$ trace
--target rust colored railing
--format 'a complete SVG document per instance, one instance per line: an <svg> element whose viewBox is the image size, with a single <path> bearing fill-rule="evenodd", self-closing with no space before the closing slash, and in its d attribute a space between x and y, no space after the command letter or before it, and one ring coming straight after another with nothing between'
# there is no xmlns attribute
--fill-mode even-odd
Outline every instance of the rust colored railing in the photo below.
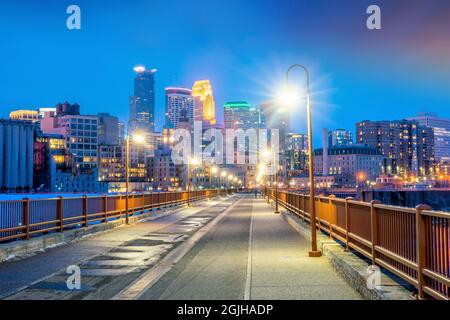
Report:
<svg viewBox="0 0 450 320"><path fill-rule="evenodd" d="M353 249L371 260L373 265L377 265L390 271L417 288L419 299L430 297L438 299L450 300L450 213L433 211L426 205L419 205L415 209L385 205L377 201L367 202L356 201L351 198L341 199L331 196L327 197L317 196L315 200L316 212L316 225L320 230L343 243L347 249ZM309 215L309 196L279 190L277 202L306 221L310 222ZM270 198L275 199L275 190L268 190Z"/></svg>
<svg viewBox="0 0 450 320"><path fill-rule="evenodd" d="M188 199L188 192L177 192L134 194L129 195L129 211L125 209L126 195L114 195L69 197L45 198L0 201L0 243L17 239L29 240L34 235L43 234L51 232L62 232L68 228L84 227L98 223L103 223L141 213L148 210L165 206L184 204ZM228 193L228 190L201 190L190 192L190 201L196 201Z"/></svg>

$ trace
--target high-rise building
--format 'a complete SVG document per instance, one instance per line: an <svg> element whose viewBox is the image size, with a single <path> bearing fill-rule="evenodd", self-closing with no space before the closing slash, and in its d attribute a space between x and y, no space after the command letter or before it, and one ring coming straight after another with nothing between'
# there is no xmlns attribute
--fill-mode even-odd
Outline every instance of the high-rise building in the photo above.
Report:
<svg viewBox="0 0 450 320"><path fill-rule="evenodd" d="M137 74L134 80L134 95L130 97L130 107L129 111L130 129L132 130L137 129L146 132L153 132L155 128L155 77L156 69L146 70L145 66L138 66L133 69Z"/></svg>
<svg viewBox="0 0 450 320"><path fill-rule="evenodd" d="M441 163L450 162L450 119L440 118L437 114L427 113L420 113L415 117L408 119L413 120L422 125L433 129L434 135L434 146L435 158L436 162Z"/></svg>
<svg viewBox="0 0 450 320"><path fill-rule="evenodd" d="M349 146L353 144L353 135L350 131L342 129L335 129L337 130L329 131L328 134L328 147L332 148L333 147L345 146Z"/></svg>
<svg viewBox="0 0 450 320"><path fill-rule="evenodd" d="M98 167L99 181L114 182L119 182L125 180L125 146L121 145L99 145L99 160Z"/></svg>
<svg viewBox="0 0 450 320"><path fill-rule="evenodd" d="M166 103L165 124L165 128L177 128L180 121L184 121L186 117L192 127L194 119L194 99L192 96L192 90L184 88L168 87L165 91Z"/></svg>
<svg viewBox="0 0 450 320"><path fill-rule="evenodd" d="M252 128L256 129L264 127L264 118L260 109L251 107L251 105L244 101L238 101L236 102L227 102L224 106L224 120L225 128L242 129L248 129Z"/></svg>
<svg viewBox="0 0 450 320"><path fill-rule="evenodd" d="M119 122L118 125L119 141L119 145L124 145L125 139L125 124L123 122Z"/></svg>
<svg viewBox="0 0 450 320"><path fill-rule="evenodd" d="M383 165L383 173L388 174L394 174L411 177L425 176L433 173L434 159L434 136L432 128L419 125L417 121L401 120L394 121L363 121L356 124L357 140L357 144L365 144L377 148L381 153L384 158Z"/></svg>
<svg viewBox="0 0 450 320"><path fill-rule="evenodd" d="M303 174L307 172L308 168L308 137L306 134L292 133L288 133L286 141L286 147L285 151L287 171L289 176L295 176L299 174Z"/></svg>
<svg viewBox="0 0 450 320"><path fill-rule="evenodd" d="M82 115L79 114L79 106L74 108L66 104L65 108L57 108L57 114L53 116L51 113L46 113L44 117L41 121L41 130L47 134L58 134L63 135L66 140L66 146L69 151L74 157L73 163L80 172L92 172L97 169L98 137L98 116Z"/></svg>
<svg viewBox="0 0 450 320"><path fill-rule="evenodd" d="M30 121L34 123L39 121L40 117L39 116L39 112L36 110L27 110L21 109L23 110L17 110L10 112L9 117L11 120Z"/></svg>
<svg viewBox="0 0 450 320"><path fill-rule="evenodd" d="M113 116L108 113L100 113L97 115L98 119L98 145L115 145L119 144L119 121L117 117Z"/></svg>
<svg viewBox="0 0 450 320"><path fill-rule="evenodd" d="M11 120L0 120L0 186L4 192L8 190L16 191L21 190L31 189L33 185L33 155L34 133L34 127L30 122Z"/></svg>
<svg viewBox="0 0 450 320"><path fill-rule="evenodd" d="M216 124L215 111L215 103L212 88L209 80L199 80L194 83L192 90L192 95L194 99L194 121L202 121L204 127L210 127Z"/></svg>

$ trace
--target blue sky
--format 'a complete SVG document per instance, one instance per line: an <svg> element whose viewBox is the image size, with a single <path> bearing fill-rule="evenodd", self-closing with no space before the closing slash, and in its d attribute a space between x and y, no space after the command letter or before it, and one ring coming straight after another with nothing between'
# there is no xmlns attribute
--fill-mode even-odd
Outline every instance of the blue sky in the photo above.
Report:
<svg viewBox="0 0 450 320"><path fill-rule="evenodd" d="M159 69L156 77L157 101L157 125L161 128L164 111L164 87L173 85L190 87L197 79L209 79L212 83L217 105L222 106L226 101L246 100L255 105L271 99L283 82L284 72L291 63L302 63L310 67L313 86L313 118L318 143L321 127L354 129L355 122L366 119L379 120L409 117L420 111L432 111L450 119L450 1L395 0L385 1L348 0L344 1L231 0L149 1L84 1L80 0L30 1L3 1L0 5L0 117L7 117L9 110L29 107L52 106L61 101L79 102L84 113L110 112L126 119L128 112L128 101L133 85L133 66L140 64ZM366 27L366 7L377 3L382 9L382 31L369 31ZM82 31L69 31L66 27L66 7L71 4L80 5L82 15ZM292 113L293 130L303 132L306 126L304 107L300 104ZM302 85L302 74L293 74L292 82Z"/></svg>

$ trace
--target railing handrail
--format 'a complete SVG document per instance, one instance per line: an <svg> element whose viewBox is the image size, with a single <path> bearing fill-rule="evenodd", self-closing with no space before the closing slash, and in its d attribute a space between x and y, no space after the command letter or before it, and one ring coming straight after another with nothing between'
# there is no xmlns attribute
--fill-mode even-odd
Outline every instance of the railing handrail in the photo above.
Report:
<svg viewBox="0 0 450 320"><path fill-rule="evenodd" d="M366 202L353 200L349 198L340 200L331 196L315 196L315 203L317 215L317 228L345 244L346 249L353 249L370 259L373 265L377 265L392 272L417 288L419 298L425 298L425 294L433 298L450 300L450 212L434 211L428 205L420 205L415 208L400 207L382 204L377 201ZM309 222L309 195L278 190L277 198L279 203ZM267 189L268 195L275 200L276 192L272 189ZM344 202L345 206L337 205Z"/></svg>
<svg viewBox="0 0 450 320"><path fill-rule="evenodd" d="M129 194L128 201L129 205L127 213L125 208L126 194L102 195L84 195L78 196L39 198L28 198L16 199L0 201L0 242L18 239L29 240L31 235L55 231L61 232L70 227L81 226L87 226L93 223L102 223L121 218L151 209L169 205L185 204L189 201L194 201L213 196L230 193L229 189L205 189L201 190L191 190L188 197L188 191L160 192Z"/></svg>

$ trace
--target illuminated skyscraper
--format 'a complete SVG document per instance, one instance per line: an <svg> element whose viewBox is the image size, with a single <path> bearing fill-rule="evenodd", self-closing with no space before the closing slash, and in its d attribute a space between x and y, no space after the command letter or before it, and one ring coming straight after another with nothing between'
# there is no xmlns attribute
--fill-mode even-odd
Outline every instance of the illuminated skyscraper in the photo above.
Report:
<svg viewBox="0 0 450 320"><path fill-rule="evenodd" d="M130 105L129 116L131 129L136 129L153 132L155 127L155 80L154 75L157 69L148 70L143 66L138 66L133 69L137 74L134 80L134 95L130 97Z"/></svg>
<svg viewBox="0 0 450 320"><path fill-rule="evenodd" d="M227 102L224 106L224 118L225 128L242 129L246 129L255 128L253 129L263 128L265 124L264 122L264 118L260 109L251 107L247 102L243 101L239 101L237 102Z"/></svg>
<svg viewBox="0 0 450 320"><path fill-rule="evenodd" d="M211 126L216 124L215 111L215 104L211 86L209 80L201 80L195 82L192 89L192 95L194 98L194 121L202 121L205 127Z"/></svg>
<svg viewBox="0 0 450 320"><path fill-rule="evenodd" d="M165 128L177 128L178 124L187 118L187 119L191 126L193 125L194 100L191 94L192 93L191 89L170 87L166 89L166 113Z"/></svg>

